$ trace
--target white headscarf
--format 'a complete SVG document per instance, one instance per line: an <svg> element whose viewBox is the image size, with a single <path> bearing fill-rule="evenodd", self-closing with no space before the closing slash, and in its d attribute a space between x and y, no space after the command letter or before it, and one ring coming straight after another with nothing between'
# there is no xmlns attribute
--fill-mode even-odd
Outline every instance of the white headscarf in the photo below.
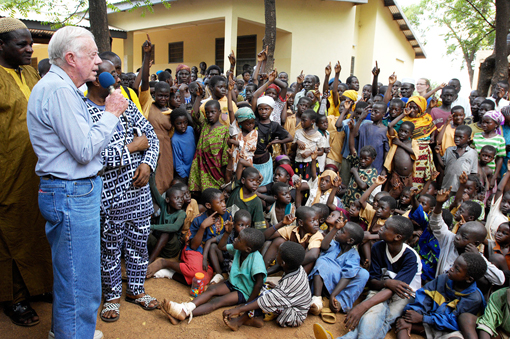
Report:
<svg viewBox="0 0 510 339"><path fill-rule="evenodd" d="M269 96L265 95L258 98L257 103L257 107L262 104L265 104L269 106L274 109L275 105L275 102L273 98Z"/></svg>

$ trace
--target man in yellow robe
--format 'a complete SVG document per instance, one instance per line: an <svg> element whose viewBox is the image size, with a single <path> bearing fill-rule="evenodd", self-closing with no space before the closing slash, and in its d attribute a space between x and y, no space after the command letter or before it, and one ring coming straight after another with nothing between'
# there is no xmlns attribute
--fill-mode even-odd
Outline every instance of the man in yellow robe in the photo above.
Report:
<svg viewBox="0 0 510 339"><path fill-rule="evenodd" d="M37 159L30 142L26 119L28 98L33 87L40 79L36 70L30 66L33 42L30 32L21 21L11 18L0 18L0 137L0 196L0 300L4 305L4 310L14 324L22 326L32 326L39 323L39 318L28 302L30 296L43 294L52 290L52 272L50 248L45 235L45 221L39 212L38 203L38 193L39 177L34 173Z"/></svg>

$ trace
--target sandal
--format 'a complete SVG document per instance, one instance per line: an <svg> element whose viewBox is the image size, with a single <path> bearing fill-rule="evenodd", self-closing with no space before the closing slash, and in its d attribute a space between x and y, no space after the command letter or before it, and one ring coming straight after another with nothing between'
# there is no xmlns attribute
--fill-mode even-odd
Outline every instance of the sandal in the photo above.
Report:
<svg viewBox="0 0 510 339"><path fill-rule="evenodd" d="M120 317L120 310L119 312L120 307L120 303L115 303L105 302L103 305L103 309L101 310L100 317L102 321L107 322L113 322L117 321ZM104 317L104 314L110 311L114 311L117 315L118 316L109 318Z"/></svg>
<svg viewBox="0 0 510 339"><path fill-rule="evenodd" d="M334 324L336 323L336 315L328 308L323 308L321 314L320 313L321 318L325 323Z"/></svg>
<svg viewBox="0 0 510 339"><path fill-rule="evenodd" d="M155 300L156 301L158 300L157 299L147 294L139 298L135 299L134 299L127 296L125 297L125 301L131 303L136 304L143 308L145 310L152 310L156 309L160 307L159 302L154 306L153 307L149 307L150 303Z"/></svg>
<svg viewBox="0 0 510 339"><path fill-rule="evenodd" d="M314 335L315 335L315 339L333 339L334 337L331 332L327 331L323 326L317 323L313 325ZM329 333L329 337L328 335Z"/></svg>
<svg viewBox="0 0 510 339"><path fill-rule="evenodd" d="M18 326L29 327L39 324L40 320L29 322L31 323L26 323L26 321L30 320L34 317L38 316L36 312L30 305L27 301L22 301L4 309L4 313L8 316L13 323Z"/></svg>

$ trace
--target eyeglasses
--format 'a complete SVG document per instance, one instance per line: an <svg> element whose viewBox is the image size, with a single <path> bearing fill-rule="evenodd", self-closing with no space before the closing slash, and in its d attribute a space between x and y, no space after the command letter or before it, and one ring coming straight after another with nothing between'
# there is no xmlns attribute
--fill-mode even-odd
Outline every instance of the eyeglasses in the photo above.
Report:
<svg viewBox="0 0 510 339"><path fill-rule="evenodd" d="M418 83L415 85L420 86L426 86L426 83Z"/></svg>

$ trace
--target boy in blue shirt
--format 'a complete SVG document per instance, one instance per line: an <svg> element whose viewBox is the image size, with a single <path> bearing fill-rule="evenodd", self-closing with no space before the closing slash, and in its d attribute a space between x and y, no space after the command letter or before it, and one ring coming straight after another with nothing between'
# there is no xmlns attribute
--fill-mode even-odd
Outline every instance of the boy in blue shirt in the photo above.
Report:
<svg viewBox="0 0 510 339"><path fill-rule="evenodd" d="M413 226L410 220L401 216L392 216L387 220L379 232L380 241L374 244L371 251L372 260L370 270L370 278L368 284L370 291L366 299L348 312L344 322L350 332L340 338L351 339L358 338L383 339L397 318L401 315L403 310L413 296L415 291L421 288L421 261L417 253L405 243L413 234Z"/></svg>

